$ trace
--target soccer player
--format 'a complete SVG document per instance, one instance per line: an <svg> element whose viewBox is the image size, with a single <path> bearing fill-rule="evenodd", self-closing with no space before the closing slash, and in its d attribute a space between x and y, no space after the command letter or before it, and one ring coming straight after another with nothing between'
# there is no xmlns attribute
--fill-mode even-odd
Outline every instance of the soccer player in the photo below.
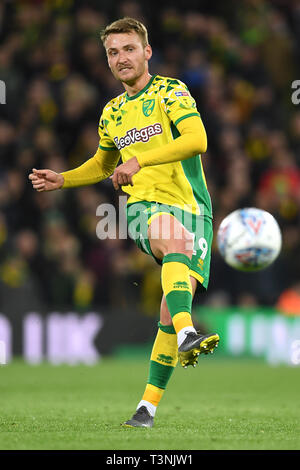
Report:
<svg viewBox="0 0 300 470"><path fill-rule="evenodd" d="M113 99L104 107L99 124L99 147L94 156L77 168L59 174L49 169L33 170L29 177L34 187L38 192L94 184L110 176L116 191L121 187L129 196L127 206L128 231L140 249L152 257L161 265L161 281L163 293L157 334L150 358L149 376L144 393L132 418L124 423L128 427L152 427L156 410L179 358L182 366L196 365L198 354L212 352L220 340L217 334L201 334L196 332L191 316L192 301L198 282L204 290L208 286L212 237L212 209L201 161L200 154L206 151L207 145L206 133L199 113L186 85L179 80L150 74L148 65L152 52L145 26L137 20L127 17L116 21L106 27L101 36L111 71L116 79L122 82L125 92ZM121 155L122 163L117 167Z"/></svg>

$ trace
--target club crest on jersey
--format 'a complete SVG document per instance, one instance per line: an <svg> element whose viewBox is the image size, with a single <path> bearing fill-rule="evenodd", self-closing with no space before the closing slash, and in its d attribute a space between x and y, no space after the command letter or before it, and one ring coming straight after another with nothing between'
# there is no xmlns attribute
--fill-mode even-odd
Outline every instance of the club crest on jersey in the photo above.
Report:
<svg viewBox="0 0 300 470"><path fill-rule="evenodd" d="M155 104L155 100L153 99L148 99L143 102L142 111L143 109L143 114L147 117L151 115L153 111Z"/></svg>
<svg viewBox="0 0 300 470"><path fill-rule="evenodd" d="M125 136L119 138L115 136L114 140L116 147L120 150L137 142L141 142L145 143L149 141L151 137L156 136L154 135L162 134L162 128L160 123L155 123L155 124L147 126L138 130L135 128L131 129L126 132Z"/></svg>

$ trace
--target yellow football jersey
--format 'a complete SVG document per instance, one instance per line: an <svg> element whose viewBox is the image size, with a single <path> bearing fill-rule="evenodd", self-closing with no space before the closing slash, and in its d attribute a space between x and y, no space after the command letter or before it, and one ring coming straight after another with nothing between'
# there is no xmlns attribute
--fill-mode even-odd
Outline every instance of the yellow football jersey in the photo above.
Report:
<svg viewBox="0 0 300 470"><path fill-rule="evenodd" d="M180 135L176 127L180 121L191 116L201 116L197 110L195 101L191 96L186 85L179 80L155 75L151 77L146 87L134 96L128 96L127 91L111 100L104 108L99 124L100 148L104 150L119 150L123 162L144 152L170 143ZM207 188L200 154L186 160L163 164L143 167L133 178L134 185L121 186L123 190L130 195L128 203L144 200L162 203L179 207L194 213L212 216L211 200Z"/></svg>

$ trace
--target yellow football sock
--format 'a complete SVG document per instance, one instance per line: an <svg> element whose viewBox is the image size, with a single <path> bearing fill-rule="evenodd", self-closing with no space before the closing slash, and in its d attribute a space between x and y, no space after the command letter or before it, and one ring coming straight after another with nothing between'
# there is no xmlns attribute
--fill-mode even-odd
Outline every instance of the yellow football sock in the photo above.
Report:
<svg viewBox="0 0 300 470"><path fill-rule="evenodd" d="M177 253L169 253L163 259L163 263L161 275L162 285L163 291L165 295L167 304L176 333L177 333L184 328L193 328L193 325L191 317L192 297L192 286L190 280L190 259L185 254Z"/></svg>
<svg viewBox="0 0 300 470"><path fill-rule="evenodd" d="M176 333L172 325L168 326L163 325L159 322L159 328L152 350L150 360L149 375L146 387L141 401L138 406L138 408L143 405L147 407L153 417L157 407L162 397L168 382L178 362L178 355L177 338Z"/></svg>

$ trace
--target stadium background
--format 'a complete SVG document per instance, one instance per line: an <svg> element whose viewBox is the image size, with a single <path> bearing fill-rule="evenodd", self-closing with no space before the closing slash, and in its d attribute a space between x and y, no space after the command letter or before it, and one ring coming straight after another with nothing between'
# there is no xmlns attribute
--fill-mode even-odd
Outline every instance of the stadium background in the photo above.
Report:
<svg viewBox="0 0 300 470"><path fill-rule="evenodd" d="M110 98L124 91L110 74L98 32L109 22L126 15L138 18L146 24L153 49L150 72L179 78L187 84L196 101L208 134L208 150L203 159L208 185L213 200L215 229L228 213L239 207L256 206L271 212L279 222L283 237L283 249L277 261L267 270L253 274L239 273L226 266L219 255L214 243L209 291L195 298L195 317L203 328L216 327L227 338L220 347L220 354L266 354L271 361L291 362L285 347L300 339L299 319L300 307L300 241L299 232L300 182L300 107L292 103L292 82L299 78L300 2L253 0L217 2L205 1L166 2L102 1L19 0L2 2L0 6L0 78L6 84L6 104L0 106L0 338L7 346L7 359L21 355L31 362L38 362L45 358L53 362L91 362L99 360L99 355L115 353L128 344L149 345L154 337L161 295L159 268L129 240L98 240L96 208L102 203L118 204L118 196L109 180L93 186L50 193L36 193L27 178L32 168L49 168L60 172L77 166L94 154L98 144L97 127L102 108ZM282 350L277 359L271 357L266 343Z"/></svg>

